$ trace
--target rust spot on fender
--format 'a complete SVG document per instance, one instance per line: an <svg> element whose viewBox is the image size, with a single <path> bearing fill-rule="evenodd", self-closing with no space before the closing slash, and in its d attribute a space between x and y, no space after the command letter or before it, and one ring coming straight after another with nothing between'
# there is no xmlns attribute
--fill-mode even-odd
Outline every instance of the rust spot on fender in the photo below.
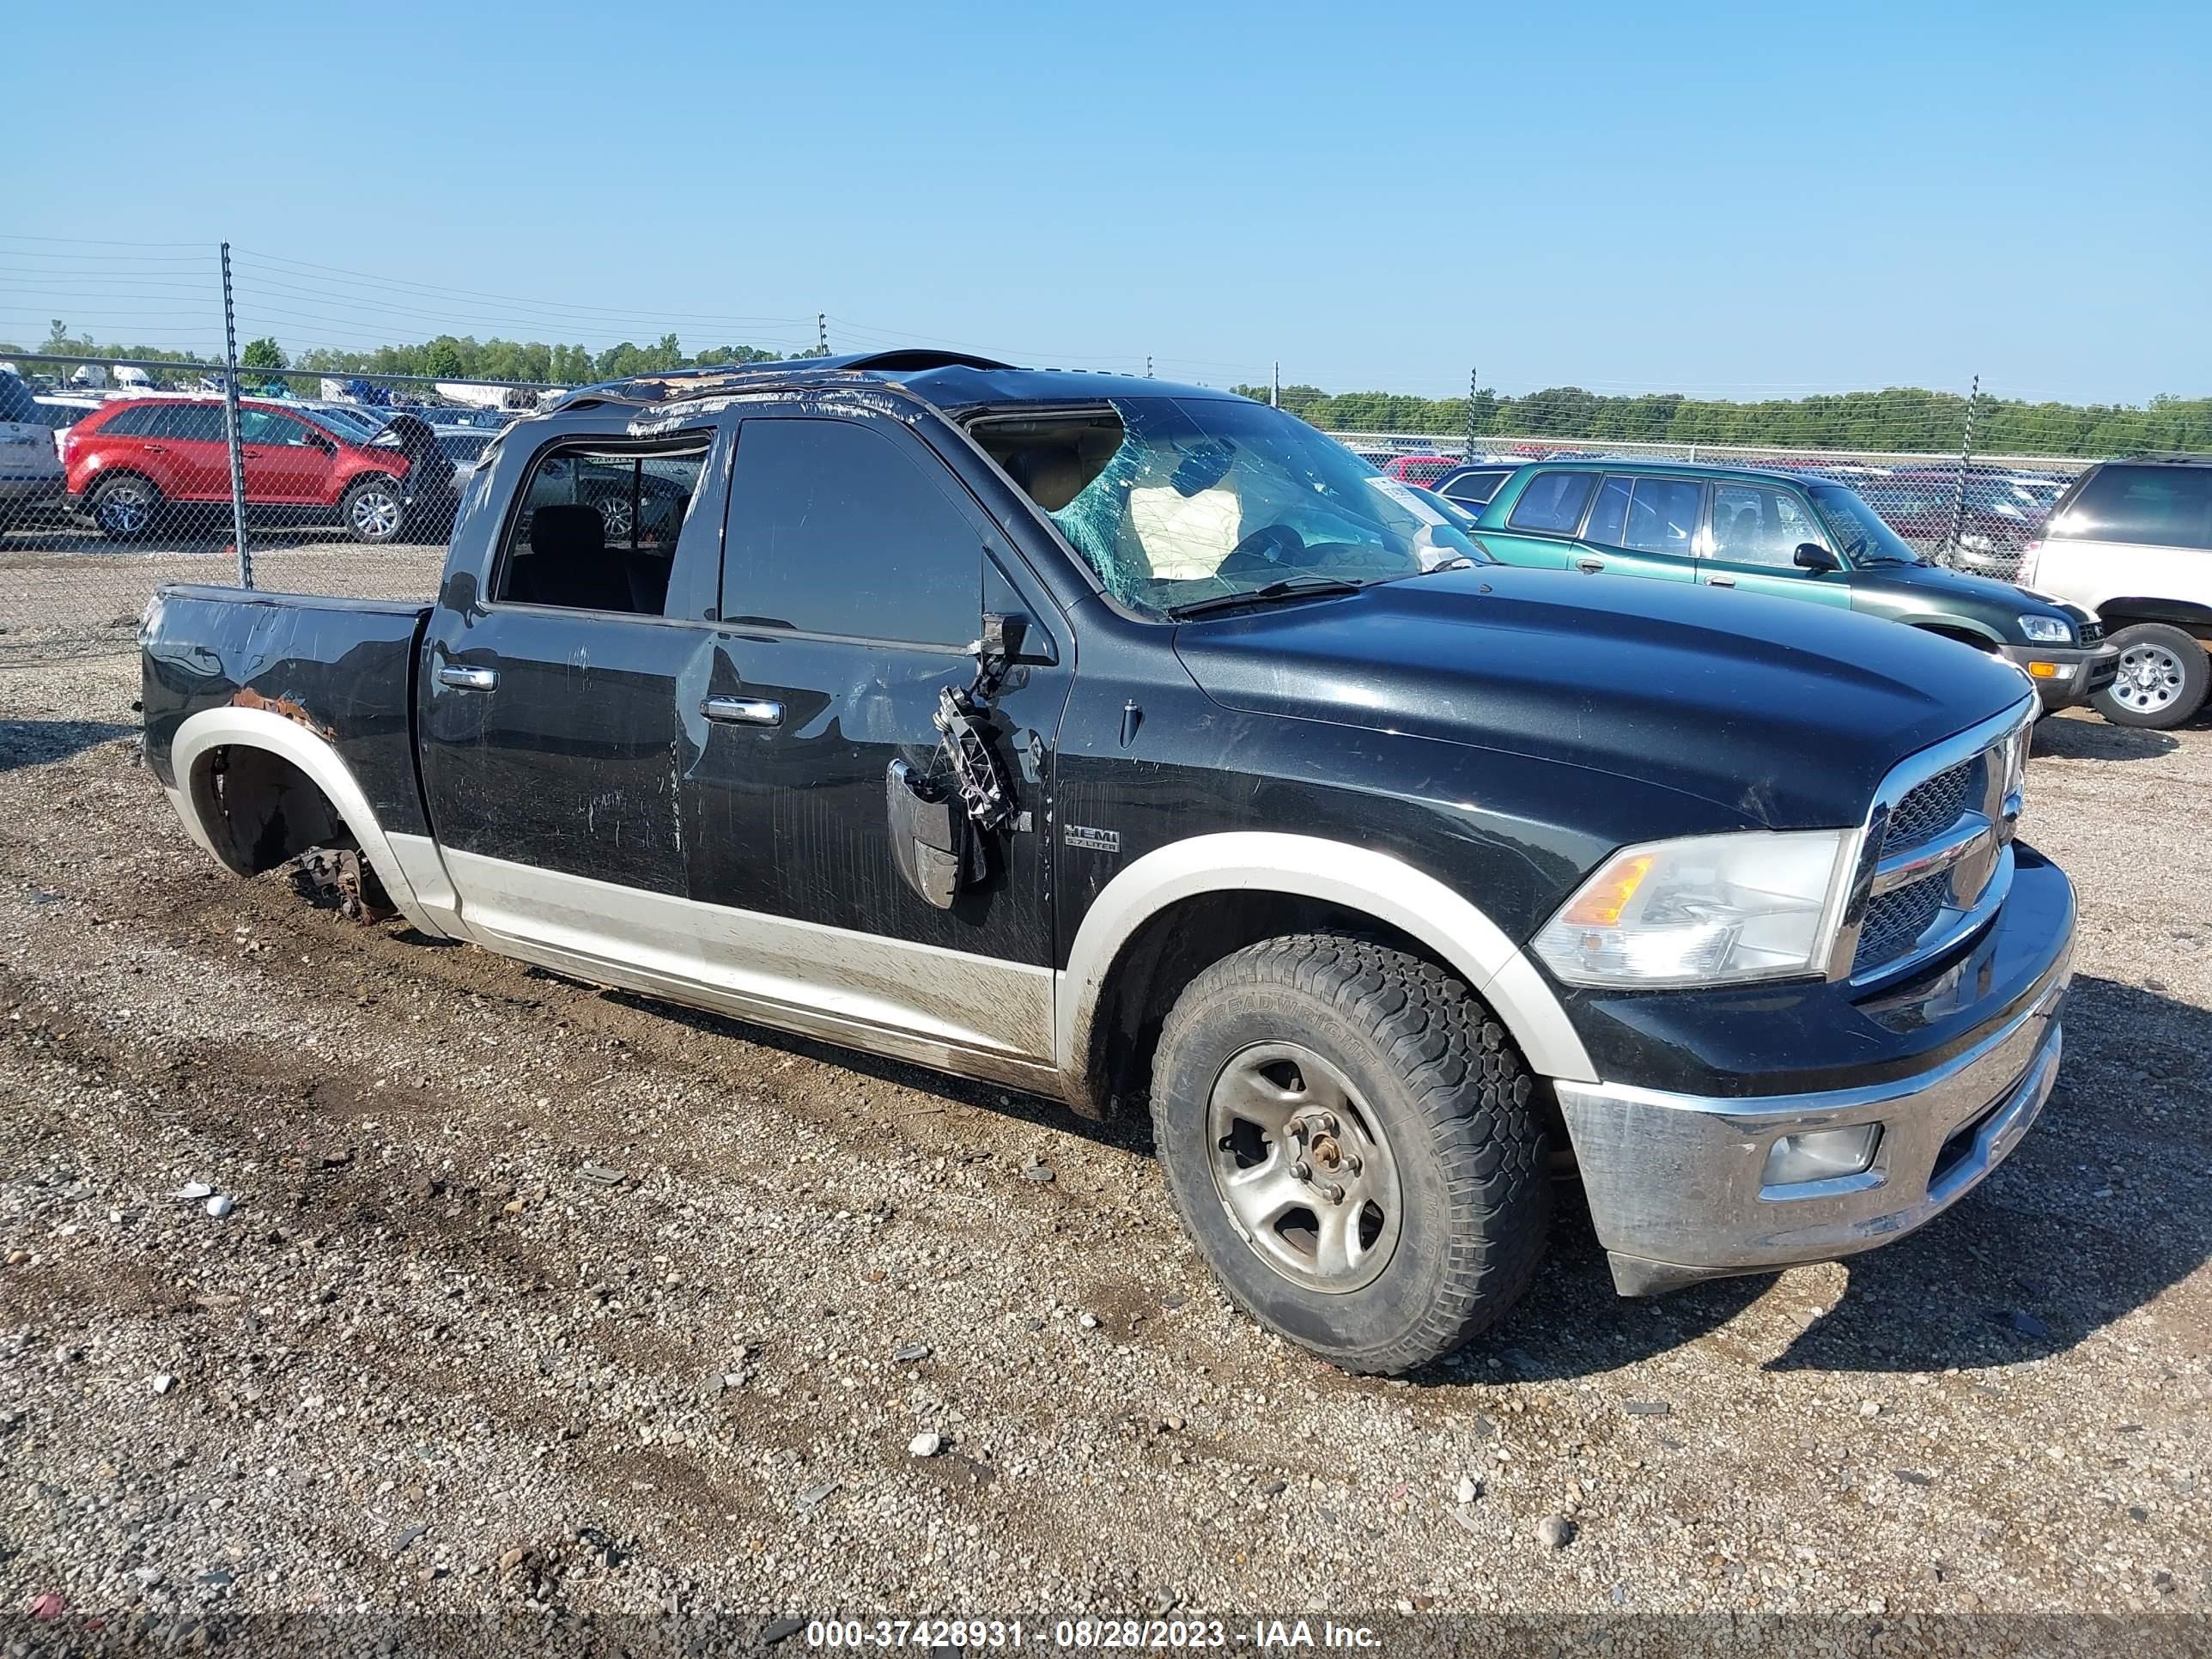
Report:
<svg viewBox="0 0 2212 1659"><path fill-rule="evenodd" d="M247 686L236 691L230 700L231 706L274 713L304 727L328 742L335 743L337 736L334 727L318 724L303 707L289 697L269 698Z"/></svg>

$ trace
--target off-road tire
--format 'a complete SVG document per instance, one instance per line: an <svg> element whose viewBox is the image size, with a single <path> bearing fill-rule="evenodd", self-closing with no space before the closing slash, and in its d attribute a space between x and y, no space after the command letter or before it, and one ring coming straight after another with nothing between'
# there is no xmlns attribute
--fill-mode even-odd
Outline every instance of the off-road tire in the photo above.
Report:
<svg viewBox="0 0 2212 1659"><path fill-rule="evenodd" d="M1188 986L1165 1020L1155 1057L1152 1103L1157 1150L1172 1198L1198 1248L1234 1302L1261 1323L1349 1371L1402 1373L1450 1353L1498 1321L1526 1291L1546 1245L1551 1206L1547 1121L1534 1096L1538 1086L1505 1030L1461 981L1430 961L1353 936L1323 933L1275 938L1242 950L1205 969ZM1378 1278L1342 1293L1307 1289L1278 1270L1245 1237L1218 1192L1210 1160L1208 1106L1214 1084L1234 1058L1262 1043L1294 1042L1331 1062L1349 1079L1389 1142L1401 1188L1401 1235Z"/></svg>
<svg viewBox="0 0 2212 1659"><path fill-rule="evenodd" d="M2131 707L2116 696L2118 682L2091 695L2090 704L2106 719L2115 725L2142 729L2168 730L2185 723L2198 713L2212 684L2212 665L2202 643L2180 627L2148 622L2123 627L2108 635L2110 642L2119 649L2124 671L2131 648L2141 647L2166 654L2179 667L2179 679L2171 700L2154 708Z"/></svg>

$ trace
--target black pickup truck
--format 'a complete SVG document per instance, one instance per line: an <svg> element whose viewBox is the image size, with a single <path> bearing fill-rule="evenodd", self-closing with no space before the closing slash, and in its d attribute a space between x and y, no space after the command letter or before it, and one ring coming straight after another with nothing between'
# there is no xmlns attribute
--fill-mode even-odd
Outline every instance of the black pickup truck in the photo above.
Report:
<svg viewBox="0 0 2212 1659"><path fill-rule="evenodd" d="M147 757L194 839L245 876L321 848L355 865L364 907L573 975L1060 1098L1086 1115L1150 1108L1163 1172L1199 1249L1253 1316L1348 1369L1399 1371L1447 1352L1502 1315L1537 1267L1557 1178L1577 1174L1624 1294L1839 1255L1898 1237L1957 1200L2019 1142L2053 1085L2075 915L2067 878L2014 838L2034 694L2019 670L1905 628L1786 601L1492 564L1430 502L1297 421L1238 397L1159 382L909 353L650 377L588 389L502 433L467 484L437 601L427 607L171 586L152 603L143 630ZM536 483L550 470L585 471L633 507L615 516Z"/></svg>

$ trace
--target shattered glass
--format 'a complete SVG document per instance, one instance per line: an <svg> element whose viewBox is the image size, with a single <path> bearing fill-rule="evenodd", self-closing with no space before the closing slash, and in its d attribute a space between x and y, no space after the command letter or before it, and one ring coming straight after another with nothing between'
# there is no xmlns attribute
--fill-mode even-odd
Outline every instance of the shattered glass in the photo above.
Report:
<svg viewBox="0 0 2212 1659"><path fill-rule="evenodd" d="M1155 616L1195 599L1253 590L1289 577L1330 577L1364 582L1408 576L1480 555L1447 517L1314 428L1275 410L1240 399L1135 398L1110 400L1124 429L1121 443L1103 468L1051 516L1116 600Z"/></svg>

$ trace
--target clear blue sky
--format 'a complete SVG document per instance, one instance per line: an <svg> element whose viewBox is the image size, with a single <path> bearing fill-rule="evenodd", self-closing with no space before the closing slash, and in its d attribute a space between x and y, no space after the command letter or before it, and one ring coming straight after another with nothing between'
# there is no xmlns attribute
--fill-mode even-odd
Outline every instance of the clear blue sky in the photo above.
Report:
<svg viewBox="0 0 2212 1659"><path fill-rule="evenodd" d="M571 339L595 347L672 327L685 343L807 344L819 310L838 349L913 337L1034 361L1140 366L1217 384L1261 378L1278 358L1286 382L1453 394L1473 364L1509 392L1554 384L1747 396L1907 383L2102 401L2212 393L2212 5L1678 6L926 5L856 0L771 8L680 3L217 6L107 0L19 5L9 21L11 151L0 231L0 338L42 337L50 315L105 336L205 343L195 248L80 250L27 237L239 245L259 261L241 280L241 328L298 347L461 332ZM362 274L325 282L265 255Z"/></svg>

